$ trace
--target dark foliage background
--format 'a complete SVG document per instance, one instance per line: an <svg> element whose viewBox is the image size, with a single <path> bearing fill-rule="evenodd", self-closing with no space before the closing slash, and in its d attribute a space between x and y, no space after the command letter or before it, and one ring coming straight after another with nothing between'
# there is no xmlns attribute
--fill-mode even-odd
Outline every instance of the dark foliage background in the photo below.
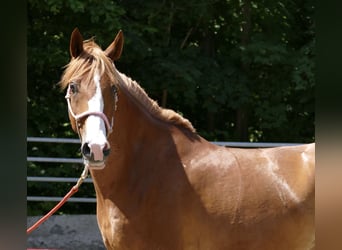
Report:
<svg viewBox="0 0 342 250"><path fill-rule="evenodd" d="M295 142L311 142L315 140L314 134L315 44L314 2L310 0L297 1L289 0L278 1L264 0L216 0L160 1L152 0L146 1L132 0L118 1L102 0L48 0L44 1L28 0L27 5L27 78L28 82L27 97L27 135L38 137L76 137L70 127L64 95L57 85L64 67L69 61L69 38L74 27L78 27L85 38L96 37L96 41L104 48L113 40L118 30L122 29L125 36L124 52L120 61L116 63L118 69L138 81L151 97L161 105L178 111L191 121L201 135L209 140L232 141ZM75 164L48 164L28 163L28 176L79 176L82 166ZM28 155L74 157L79 155L79 145L67 145L28 143ZM28 183L28 195L62 196L68 191L72 184ZM67 204L60 213L95 213L95 204ZM42 214L51 208L55 203L29 202L28 214ZM94 195L93 187L87 184L79 196Z"/></svg>

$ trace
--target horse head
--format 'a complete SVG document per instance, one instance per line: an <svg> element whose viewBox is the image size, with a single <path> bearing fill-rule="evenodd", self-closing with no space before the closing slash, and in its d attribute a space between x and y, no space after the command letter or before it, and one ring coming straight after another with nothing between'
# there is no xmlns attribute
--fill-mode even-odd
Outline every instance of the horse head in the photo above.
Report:
<svg viewBox="0 0 342 250"><path fill-rule="evenodd" d="M73 130L78 133L81 140L81 151L85 162L90 168L99 169L103 168L106 159L110 153L110 145L108 141L113 126L116 103L116 88L115 69L114 62L120 58L123 46L123 32L119 31L114 40L104 52L92 39L88 40L84 40L79 30L75 28L71 35L70 44L70 51L71 59L64 72L61 82L62 87L67 89L66 97L68 105L69 118Z"/></svg>

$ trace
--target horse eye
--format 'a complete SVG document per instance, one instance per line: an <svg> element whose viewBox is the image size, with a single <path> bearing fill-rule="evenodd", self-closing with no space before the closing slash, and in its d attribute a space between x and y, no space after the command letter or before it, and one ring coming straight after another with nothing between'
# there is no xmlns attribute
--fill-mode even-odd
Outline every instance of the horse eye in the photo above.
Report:
<svg viewBox="0 0 342 250"><path fill-rule="evenodd" d="M77 84L72 82L72 83L69 84L69 88L71 93L74 94L77 92Z"/></svg>

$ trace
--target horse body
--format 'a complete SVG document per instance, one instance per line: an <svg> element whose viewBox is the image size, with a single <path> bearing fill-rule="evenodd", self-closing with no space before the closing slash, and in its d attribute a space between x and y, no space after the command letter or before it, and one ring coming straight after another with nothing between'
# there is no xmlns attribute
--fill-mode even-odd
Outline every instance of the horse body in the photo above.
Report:
<svg viewBox="0 0 342 250"><path fill-rule="evenodd" d="M129 131L124 131L120 121L126 124L125 118L121 116L118 107L116 132L130 135L121 141L111 140L118 148L114 148L103 174L97 170L91 170L95 183L110 183L111 186L101 187L96 184L98 204L98 220L108 249L164 249L307 249L312 243L314 232L314 192L313 145L266 149L242 149L217 147L200 137L190 138L182 130L154 121L149 121L150 117L141 117L141 122L136 123ZM103 190L107 190L108 194L103 196ZM149 130L144 132L144 126ZM119 177L114 181L115 176Z"/></svg>
<svg viewBox="0 0 342 250"><path fill-rule="evenodd" d="M103 161L104 167L97 168L98 162L88 158L97 198L97 217L100 230L107 249L262 249L311 249L314 245L314 144L266 149L244 149L219 147L207 141L196 133L189 122L172 111L159 108L133 80L121 73L112 65L113 71L100 75L104 102L103 113L108 117L114 117L113 131L108 134L107 142L101 142L101 146L92 146L96 143L89 141L81 143L89 145L90 151L99 149L109 150L106 144L110 145L110 154ZM80 35L78 31L71 37L71 53L75 60L79 57L85 62L90 55L83 57ZM115 59L121 55L122 42L118 36L105 52L110 58ZM113 76L118 95L114 99L108 86L104 86ZM86 128L84 121L79 124L79 131L81 138L85 138ZM70 117L75 130L77 121ZM69 77L65 77L65 87L70 81ZM100 158L103 154L97 152L91 152ZM71 106L77 102L72 99ZM67 72L66 76L75 74Z"/></svg>

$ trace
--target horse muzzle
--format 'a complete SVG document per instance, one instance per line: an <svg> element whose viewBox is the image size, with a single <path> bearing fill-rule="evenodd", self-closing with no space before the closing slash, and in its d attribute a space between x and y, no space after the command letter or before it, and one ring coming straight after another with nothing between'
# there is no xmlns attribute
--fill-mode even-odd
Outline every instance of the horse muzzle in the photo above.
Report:
<svg viewBox="0 0 342 250"><path fill-rule="evenodd" d="M110 153L110 148L108 144L102 146L98 144L95 144L83 143L81 147L81 152L83 156L84 162L91 168L97 169L101 169L105 167L105 161L108 156Z"/></svg>

